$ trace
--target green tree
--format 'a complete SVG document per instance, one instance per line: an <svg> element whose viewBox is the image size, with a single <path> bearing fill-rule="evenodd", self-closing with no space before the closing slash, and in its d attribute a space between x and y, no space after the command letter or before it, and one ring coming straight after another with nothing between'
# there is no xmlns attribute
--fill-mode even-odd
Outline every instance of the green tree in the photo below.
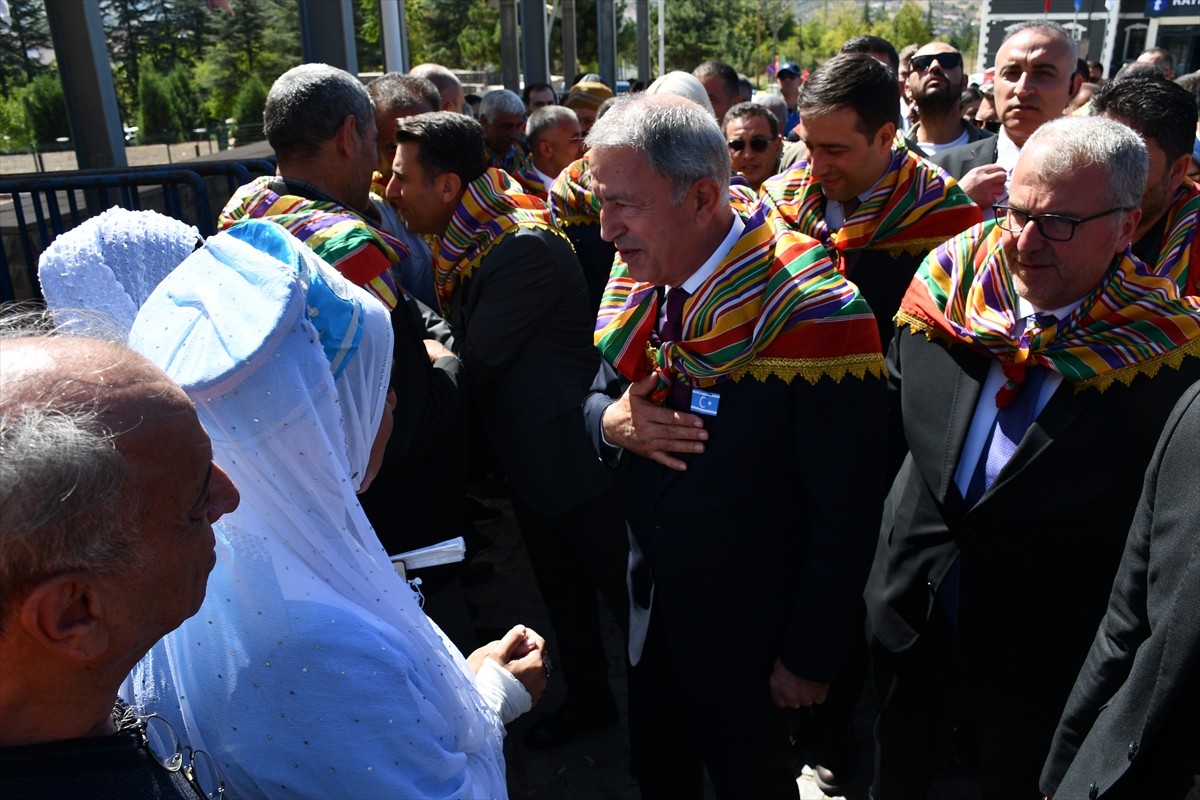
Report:
<svg viewBox="0 0 1200 800"><path fill-rule="evenodd" d="M932 40L933 35L929 19L915 0L906 0L892 17L879 20L872 28L872 33L881 36L894 44L898 50L911 43L922 45Z"/></svg>
<svg viewBox="0 0 1200 800"><path fill-rule="evenodd" d="M204 106L210 118L222 119L232 114L239 89L253 76L268 87L283 72L301 62L299 20L294 0L230 0L235 14L218 13L213 16L208 46L203 58L196 66L193 77L196 90L204 99Z"/></svg>
<svg viewBox="0 0 1200 800"><path fill-rule="evenodd" d="M170 143L180 141L180 124L177 114L178 104L173 97L172 85L168 78L157 71L152 63L144 62L139 68L138 102L139 108L138 120L139 132L139 140L144 143Z"/></svg>
<svg viewBox="0 0 1200 800"><path fill-rule="evenodd" d="M0 95L0 153L23 152L32 146L36 141L27 117L20 90L6 95Z"/></svg>
<svg viewBox="0 0 1200 800"><path fill-rule="evenodd" d="M237 134L240 141L254 141L263 139L263 116L268 90L267 86L256 76L252 76L243 84L234 101L233 115L237 121Z"/></svg>
<svg viewBox="0 0 1200 800"><path fill-rule="evenodd" d="M27 121L33 135L34 141L42 145L54 143L58 138L70 135L70 129L63 90L56 70L38 75L23 88L21 95Z"/></svg>
<svg viewBox="0 0 1200 800"><path fill-rule="evenodd" d="M501 63L500 48L500 24L498 12L487 5L476 3L468 8L467 25L456 37L456 42L460 55L459 66L470 69L484 69L497 67Z"/></svg>
<svg viewBox="0 0 1200 800"><path fill-rule="evenodd" d="M48 68L29 54L38 49L49 49L52 45L43 0L9 0L9 12L11 20L8 25L0 25L0 94L6 95L12 90L28 83Z"/></svg>
<svg viewBox="0 0 1200 800"><path fill-rule="evenodd" d="M124 118L136 118L139 86L139 70L143 52L143 42L149 17L149 0L101 0L100 9L106 32L106 38L118 101Z"/></svg>

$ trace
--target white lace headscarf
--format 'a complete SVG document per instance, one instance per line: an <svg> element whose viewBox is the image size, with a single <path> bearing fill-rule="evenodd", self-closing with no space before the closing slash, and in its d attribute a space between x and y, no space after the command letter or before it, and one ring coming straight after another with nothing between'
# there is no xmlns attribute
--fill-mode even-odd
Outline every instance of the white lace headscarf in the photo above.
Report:
<svg viewBox="0 0 1200 800"><path fill-rule="evenodd" d="M212 238L160 284L138 314L129 344L165 369L188 393L213 441L214 460L228 472L241 494L241 506L216 524L218 557L201 610L151 650L128 680L122 694L140 710L164 715L192 745L212 755L224 775L229 797L461 798L506 796L501 723L479 696L462 656L427 619L410 587L396 574L355 498L386 399L392 342L387 310L275 224L248 220Z"/></svg>
<svg viewBox="0 0 1200 800"><path fill-rule="evenodd" d="M65 328L90 328L93 324L127 334L140 307L160 281L203 242L195 227L153 211L135 211L113 207L58 236L39 258L39 280L46 303L52 309L55 322Z"/></svg>

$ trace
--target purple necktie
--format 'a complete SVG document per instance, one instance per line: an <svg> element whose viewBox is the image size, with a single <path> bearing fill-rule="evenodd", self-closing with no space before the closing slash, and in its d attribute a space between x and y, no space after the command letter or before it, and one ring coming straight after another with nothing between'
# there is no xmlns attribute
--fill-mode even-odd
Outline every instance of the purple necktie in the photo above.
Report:
<svg viewBox="0 0 1200 800"><path fill-rule="evenodd" d="M664 342L679 342L682 338L682 320L683 306L690 293L679 287L669 289L666 296L665 319L660 331L660 339ZM670 408L686 411L690 409L691 388L679 381L675 381L670 389L666 404Z"/></svg>

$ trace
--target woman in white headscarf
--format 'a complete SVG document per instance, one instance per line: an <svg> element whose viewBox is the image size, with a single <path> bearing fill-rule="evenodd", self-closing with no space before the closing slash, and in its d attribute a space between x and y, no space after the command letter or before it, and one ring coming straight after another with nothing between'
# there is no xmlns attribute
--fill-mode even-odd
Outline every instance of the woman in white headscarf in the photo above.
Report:
<svg viewBox="0 0 1200 800"><path fill-rule="evenodd" d="M253 220L212 238L158 285L137 314L129 343L167 371L190 395L213 442L214 457L240 488L241 507L216 527L218 558L201 611L154 648L135 670L122 693L138 710L167 717L185 740L214 757L231 797L393 798L506 797L502 749L503 723L527 709L546 686L541 637L520 625L465 661L424 615L411 588L394 570L354 496L372 477L388 431L391 328L384 306L344 279L278 226Z"/></svg>

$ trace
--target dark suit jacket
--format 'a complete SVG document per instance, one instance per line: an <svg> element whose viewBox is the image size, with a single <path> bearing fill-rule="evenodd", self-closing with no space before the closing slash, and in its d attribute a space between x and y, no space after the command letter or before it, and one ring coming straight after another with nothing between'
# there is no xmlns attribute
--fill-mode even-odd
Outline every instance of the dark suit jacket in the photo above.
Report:
<svg viewBox="0 0 1200 800"><path fill-rule="evenodd" d="M1106 797L1180 798L1191 789L1200 794L1200 427L1200 383L1183 397L1167 424L1148 471L1137 513L1104 617L1059 724L1041 779L1042 792L1061 798Z"/></svg>
<svg viewBox="0 0 1200 800"><path fill-rule="evenodd" d="M998 136L992 136L942 151L928 159L938 165L958 181L973 168L995 163L998 157Z"/></svg>
<svg viewBox="0 0 1200 800"><path fill-rule="evenodd" d="M884 481L886 432L885 389L882 379L822 378L815 386L798 377L789 384L773 376L764 382L747 376L709 389L720 395L717 416L704 418L710 436L703 454L684 457L689 469L678 473L647 459L626 454L629 526L631 533L630 585L631 591L630 658L638 663L652 613L661 614L668 639L678 648L691 651L698 664L711 656L714 642L730 631L735 643L729 659L744 662L747 685L734 685L723 665L721 692L763 695L776 656L796 675L815 681L829 681L838 673L849 638L860 633L853 622L859 591L868 568ZM589 423L599 442L599 416L612 399L594 394L588 402ZM616 396L624 385L609 368L608 395Z"/></svg>
<svg viewBox="0 0 1200 800"><path fill-rule="evenodd" d="M595 318L578 258L565 238L545 230L520 229L495 245L477 268L454 292L448 316L471 387L478 416L514 488L537 513L552 517L599 495L611 485L611 474L598 457L584 427L581 405L601 360L591 341Z"/></svg>
<svg viewBox="0 0 1200 800"><path fill-rule="evenodd" d="M931 614L937 589L956 558L960 563L957 635L964 686L978 706L991 704L990 713L1020 719L1020 734L1045 749L1104 610L1154 444L1175 402L1200 375L1200 358L1185 358L1181 369L1162 367L1154 377L1138 376L1127 386L1117 381L1104 391L1076 391L1066 382L1057 389L1001 474L972 508L967 505L954 482L954 474L991 359L970 348L899 329L889 354L888 367L900 414L895 432L905 440L908 452L885 503L877 551L865 592L870 628L882 646L900 653L917 642ZM1031 792L1037 779L1037 766L1032 766Z"/></svg>

